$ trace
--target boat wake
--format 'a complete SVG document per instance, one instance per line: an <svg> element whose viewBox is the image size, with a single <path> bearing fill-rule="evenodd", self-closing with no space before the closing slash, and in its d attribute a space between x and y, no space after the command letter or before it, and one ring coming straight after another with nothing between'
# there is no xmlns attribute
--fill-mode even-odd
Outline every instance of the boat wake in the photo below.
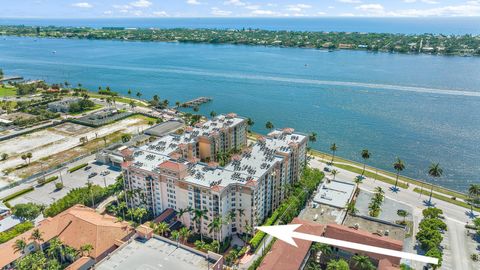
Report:
<svg viewBox="0 0 480 270"><path fill-rule="evenodd" d="M311 79L288 77L275 76L257 75L237 73L216 72L212 71L196 69L187 69L176 67L166 67L160 68L117 65L118 66L96 64L74 63L60 63L52 61L13 59L10 61L18 62L42 64L50 64L60 66L75 66L89 68L94 68L116 70L135 71L155 73L164 73L188 75L207 77L213 77L238 80L248 80L267 81L285 83L311 85L311 86L320 85L352 87L371 89L401 91L433 94L444 95L465 96L480 97L480 92L461 90L446 89L422 87L372 83L342 81L324 80ZM8 60L6 58L1 61Z"/></svg>

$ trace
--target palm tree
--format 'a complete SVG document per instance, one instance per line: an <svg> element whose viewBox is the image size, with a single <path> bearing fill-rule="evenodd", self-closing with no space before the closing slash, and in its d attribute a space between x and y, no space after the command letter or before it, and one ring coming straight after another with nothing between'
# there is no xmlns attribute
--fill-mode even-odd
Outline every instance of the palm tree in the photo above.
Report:
<svg viewBox="0 0 480 270"><path fill-rule="evenodd" d="M190 235L191 235L191 231L186 227L182 227L179 231L180 236L183 241L183 243L185 243Z"/></svg>
<svg viewBox="0 0 480 270"><path fill-rule="evenodd" d="M334 168L331 172L331 174L333 175L333 179L334 181L336 176L339 172L339 171L335 169Z"/></svg>
<svg viewBox="0 0 480 270"><path fill-rule="evenodd" d="M132 93L131 89L128 89L128 92L127 92L130 97Z"/></svg>
<svg viewBox="0 0 480 270"><path fill-rule="evenodd" d="M371 261L369 257L362 255L354 255L352 258L353 263L355 267L356 268L360 270L369 270L376 269Z"/></svg>
<svg viewBox="0 0 480 270"><path fill-rule="evenodd" d="M139 98L143 95L142 94L141 92L137 92L136 96Z"/></svg>
<svg viewBox="0 0 480 270"><path fill-rule="evenodd" d="M309 136L309 141L312 142L316 142L317 140L317 134L316 132L312 132Z"/></svg>
<svg viewBox="0 0 480 270"><path fill-rule="evenodd" d="M379 186L378 186L374 188L374 192L378 193L379 194L384 195L385 193L383 189Z"/></svg>
<svg viewBox="0 0 480 270"><path fill-rule="evenodd" d="M24 163L27 163L27 160L28 158L26 154L22 154L21 157L22 160L26 162Z"/></svg>
<svg viewBox="0 0 480 270"><path fill-rule="evenodd" d="M366 164L367 160L371 157L371 153L367 150L369 149L364 149L363 151L362 149L361 156L364 161L362 173L361 175L363 176L365 172Z"/></svg>
<svg viewBox="0 0 480 270"><path fill-rule="evenodd" d="M14 250L15 253L20 252L23 254L25 249L27 245L27 244L24 238L20 239L17 239L14 244L13 246Z"/></svg>
<svg viewBox="0 0 480 270"><path fill-rule="evenodd" d="M429 176L434 177L432 178L437 178L441 177L443 173L443 169L440 167L439 163L435 163L437 164L431 164L428 172ZM431 200L433 192L433 181L431 184L431 190L430 192L428 204L431 205Z"/></svg>
<svg viewBox="0 0 480 270"><path fill-rule="evenodd" d="M193 220L195 223L199 233L201 237L201 241L203 241L202 226L203 218L207 217L206 216L207 211L205 208L204 210L200 209L194 209L193 212L194 215Z"/></svg>
<svg viewBox="0 0 480 270"><path fill-rule="evenodd" d="M177 243L177 249L179 245L180 234L179 231L175 230L171 232L171 235L172 239L176 241Z"/></svg>
<svg viewBox="0 0 480 270"><path fill-rule="evenodd" d="M89 257L92 250L93 250L93 246L90 244L85 244L81 246L79 250L80 250L80 253L82 257L85 256L85 252Z"/></svg>
<svg viewBox="0 0 480 270"><path fill-rule="evenodd" d="M170 231L169 225L165 222L162 222L154 226L154 229L155 233L159 234L165 237L165 234Z"/></svg>
<svg viewBox="0 0 480 270"><path fill-rule="evenodd" d="M409 214L406 210L400 209L397 210L397 215L401 217L403 217L403 222L405 225L406 219L406 218Z"/></svg>
<svg viewBox="0 0 480 270"><path fill-rule="evenodd" d="M252 118L247 118L247 125L250 127L254 125L254 122Z"/></svg>
<svg viewBox="0 0 480 270"><path fill-rule="evenodd" d="M211 117L213 118L218 115L217 114L215 111L211 111L210 114Z"/></svg>
<svg viewBox="0 0 480 270"><path fill-rule="evenodd" d="M338 149L337 145L335 144L337 143L333 143L330 147L330 149L332 152L332 159L331 161L332 165L335 157L335 154Z"/></svg>
<svg viewBox="0 0 480 270"><path fill-rule="evenodd" d="M210 224L208 226L210 230L209 231L209 232L214 234L214 240L215 238L215 233L217 233L217 240L220 241L221 237L220 233L223 225L224 224L222 218L219 216L215 216L217 217L214 217ZM217 250L217 254L219 252L218 248Z"/></svg>
<svg viewBox="0 0 480 270"><path fill-rule="evenodd" d="M271 121L267 121L265 126L268 130L272 130L274 127L273 123Z"/></svg>
<svg viewBox="0 0 480 270"><path fill-rule="evenodd" d="M42 239L42 234L38 228L37 228L33 230L31 235L30 238L30 239L34 241L36 246L43 252L43 248L41 244L42 241L44 241L43 237Z"/></svg>
<svg viewBox="0 0 480 270"><path fill-rule="evenodd" d="M177 215L181 220L182 224L184 223L183 219L183 215L186 213L188 213L192 210L188 208L180 208L177 213Z"/></svg>
<svg viewBox="0 0 480 270"><path fill-rule="evenodd" d="M470 198L471 213L473 213L473 205L477 202L478 202L480 195L480 184L471 184L468 190L468 194Z"/></svg>
<svg viewBox="0 0 480 270"><path fill-rule="evenodd" d="M240 218L240 223L241 221L241 219L244 215L245 217L245 210L243 209L237 209L239 218Z"/></svg>
<svg viewBox="0 0 480 270"><path fill-rule="evenodd" d="M405 169L405 165L403 161L399 158L397 156L397 160L394 162L393 167L397 172L396 176L396 180L394 190L397 190L397 186L400 172L404 170Z"/></svg>
<svg viewBox="0 0 480 270"><path fill-rule="evenodd" d="M49 241L49 246L47 252L47 253L51 258L55 258L59 260L59 261L63 263L65 260L65 255L62 242L57 238L59 237L56 237Z"/></svg>
<svg viewBox="0 0 480 270"><path fill-rule="evenodd" d="M320 270L322 269L319 263L317 263L314 261L310 261L310 262L306 267L305 269L308 270Z"/></svg>

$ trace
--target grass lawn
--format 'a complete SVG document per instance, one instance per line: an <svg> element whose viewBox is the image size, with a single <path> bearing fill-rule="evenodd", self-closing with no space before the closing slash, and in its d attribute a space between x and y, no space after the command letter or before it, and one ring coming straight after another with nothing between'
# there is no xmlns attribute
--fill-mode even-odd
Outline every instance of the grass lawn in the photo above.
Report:
<svg viewBox="0 0 480 270"><path fill-rule="evenodd" d="M454 200L450 197L444 196L437 193L433 193L432 196L432 198L434 198L447 202L469 209L471 208L470 205L462 201ZM430 194L430 187L427 187L422 190L421 188L414 188L414 192L420 193L424 195L429 196ZM476 211L480 211L480 208L474 207L472 208Z"/></svg>
<svg viewBox="0 0 480 270"><path fill-rule="evenodd" d="M390 184L393 186L395 184L395 180L393 179L388 178L381 175L377 175L374 173L369 171L365 171L364 175L367 177L376 179L377 180ZM357 168L352 166L340 164L334 164L334 166L353 172L357 173L360 175L362 173L362 169ZM400 180L399 179L397 186L405 189L407 186L405 183Z"/></svg>
<svg viewBox="0 0 480 270"><path fill-rule="evenodd" d="M437 192L442 193L448 196L455 197L463 199L467 199L468 197L466 194L459 192L443 188L438 186L434 186L433 190ZM361 163L345 159L335 156L334 162L338 162L351 164L363 167L363 164ZM326 159L331 159L331 155L326 153L321 152L316 150L311 150L309 154ZM387 171L371 167L367 165L366 169L373 171L378 170L378 172L391 177L395 178L396 174L392 172ZM418 185L422 185L422 182L416 180L411 178L405 177L400 175L399 182L407 182ZM344 168L351 171L350 168L357 169L348 165L348 168ZM334 165L339 167L341 165ZM390 179L386 178L387 179L390 181ZM381 178L376 178L379 179ZM361 170L360 171L361 174Z"/></svg>
<svg viewBox="0 0 480 270"><path fill-rule="evenodd" d="M11 87L13 88L8 87L0 86L0 95L1 97L10 96L16 96L16 88Z"/></svg>
<svg viewBox="0 0 480 270"><path fill-rule="evenodd" d="M81 112L71 113L68 114L70 115L79 115L95 110L102 108L103 106L99 104L94 104L96 105L92 108Z"/></svg>

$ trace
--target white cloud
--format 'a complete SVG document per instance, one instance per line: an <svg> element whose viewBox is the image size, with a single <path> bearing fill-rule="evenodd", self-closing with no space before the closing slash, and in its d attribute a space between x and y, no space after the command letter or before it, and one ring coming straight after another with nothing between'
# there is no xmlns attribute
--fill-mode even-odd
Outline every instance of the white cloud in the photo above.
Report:
<svg viewBox="0 0 480 270"><path fill-rule="evenodd" d="M163 11L156 11L152 13L153 16L160 17L165 17L169 16L167 12Z"/></svg>
<svg viewBox="0 0 480 270"><path fill-rule="evenodd" d="M197 0L187 0L186 3L190 5L200 5L201 3Z"/></svg>
<svg viewBox="0 0 480 270"><path fill-rule="evenodd" d="M80 3L76 3L72 4L72 6L80 8L91 8L94 6L87 2L78 2Z"/></svg>
<svg viewBox="0 0 480 270"><path fill-rule="evenodd" d="M305 9L311 8L312 7L311 5L303 4L296 4L292 5L287 5L286 8L287 10L295 12L300 12L304 10Z"/></svg>
<svg viewBox="0 0 480 270"><path fill-rule="evenodd" d="M124 10L131 9L132 7L128 5L113 5L112 7L116 9Z"/></svg>
<svg viewBox="0 0 480 270"><path fill-rule="evenodd" d="M324 12L317 12L317 15L322 16L326 15L328 13Z"/></svg>
<svg viewBox="0 0 480 270"><path fill-rule="evenodd" d="M255 10L260 9L260 5L247 5L249 6L245 6L245 8L251 10Z"/></svg>
<svg viewBox="0 0 480 270"><path fill-rule="evenodd" d="M351 4L358 4L363 2L360 0L336 0L337 2Z"/></svg>
<svg viewBox="0 0 480 270"><path fill-rule="evenodd" d="M109 10L105 11L102 13L105 15L112 15L113 13L113 11Z"/></svg>
<svg viewBox="0 0 480 270"><path fill-rule="evenodd" d="M420 2L422 2L428 4L437 4L440 2L436 0L418 0ZM416 3L417 1L417 0L403 0L404 3Z"/></svg>
<svg viewBox="0 0 480 270"><path fill-rule="evenodd" d="M245 6L247 4L239 0L227 0L229 1L225 1L224 4L227 5L241 6Z"/></svg>
<svg viewBox="0 0 480 270"><path fill-rule="evenodd" d="M140 8L146 8L151 6L152 4L153 3L147 0L137 0L139 1L132 2L131 1L130 6Z"/></svg>
<svg viewBox="0 0 480 270"><path fill-rule="evenodd" d="M131 12L132 15L136 16L140 17L138 16L143 16L144 15L143 11L139 10L135 10Z"/></svg>
<svg viewBox="0 0 480 270"><path fill-rule="evenodd" d="M355 7L355 9L356 9L365 13L361 15L379 15L384 14L385 10L383 6L380 4L363 4L365 5L360 5Z"/></svg>
<svg viewBox="0 0 480 270"><path fill-rule="evenodd" d="M211 10L211 14L217 16L227 16L231 14L232 13L231 11L223 10L222 10L217 7L212 7Z"/></svg>
<svg viewBox="0 0 480 270"><path fill-rule="evenodd" d="M277 13L271 10L266 10L259 9L252 11L251 14L254 15L277 15Z"/></svg>

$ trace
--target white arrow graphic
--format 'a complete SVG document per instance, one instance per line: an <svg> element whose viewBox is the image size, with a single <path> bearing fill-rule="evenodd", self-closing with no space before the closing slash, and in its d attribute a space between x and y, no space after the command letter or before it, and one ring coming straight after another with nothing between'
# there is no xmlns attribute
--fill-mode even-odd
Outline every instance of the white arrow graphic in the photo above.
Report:
<svg viewBox="0 0 480 270"><path fill-rule="evenodd" d="M430 257L394 250L356 243L319 236L297 232L294 231L302 224L291 224L289 225L266 226L256 227L256 228L276 238L296 247L298 247L293 238L322 243L329 245L362 251L385 255L395 257L401 258L432 264L438 264L438 259L436 258Z"/></svg>

